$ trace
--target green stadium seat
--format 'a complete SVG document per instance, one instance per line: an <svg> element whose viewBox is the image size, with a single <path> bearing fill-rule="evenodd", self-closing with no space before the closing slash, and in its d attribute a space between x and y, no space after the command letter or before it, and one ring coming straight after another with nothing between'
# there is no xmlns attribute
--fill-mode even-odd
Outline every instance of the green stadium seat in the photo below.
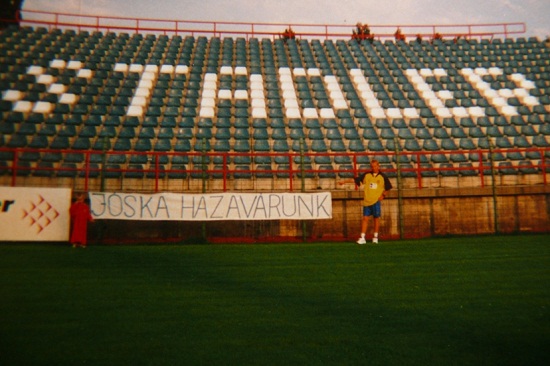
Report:
<svg viewBox="0 0 550 366"><path fill-rule="evenodd" d="M523 174L538 174L538 170L531 160L523 160L518 162L518 168L520 173Z"/></svg>
<svg viewBox="0 0 550 366"><path fill-rule="evenodd" d="M533 137L533 145L539 147L550 147L550 145L546 139L545 136L541 135L536 135L538 136Z"/></svg>
<svg viewBox="0 0 550 366"><path fill-rule="evenodd" d="M311 147L312 151L317 152L323 153L328 152L328 149L326 144L324 140L318 139L314 139L316 140L312 140Z"/></svg>
<svg viewBox="0 0 550 366"><path fill-rule="evenodd" d="M261 165L257 165L256 168L256 178L269 178L269 179L273 178L273 173L271 165L267 164L263 164Z"/></svg>
<svg viewBox="0 0 550 366"><path fill-rule="evenodd" d="M239 152L249 152L251 149L249 140L236 140L234 145L233 147L234 151Z"/></svg>
<svg viewBox="0 0 550 366"><path fill-rule="evenodd" d="M515 137L520 136L520 134L514 125L508 125L503 127L503 135L509 137Z"/></svg>
<svg viewBox="0 0 550 366"><path fill-rule="evenodd" d="M342 165L338 166L338 176L343 179L350 178L354 178L355 174L354 175L353 165L349 164L340 164Z"/></svg>
<svg viewBox="0 0 550 366"><path fill-rule="evenodd" d="M148 158L147 154L131 154L129 160L129 164L147 164L149 159Z"/></svg>
<svg viewBox="0 0 550 366"><path fill-rule="evenodd" d="M248 165L244 165L240 164L242 165L237 165L235 166L235 170L232 176L236 179L251 179L252 177L251 167Z"/></svg>
<svg viewBox="0 0 550 366"><path fill-rule="evenodd" d="M289 137L293 140L298 140L303 139L305 138L305 134L303 129L301 128L291 128L290 131Z"/></svg>
<svg viewBox="0 0 550 366"><path fill-rule="evenodd" d="M374 151L384 151L384 148L380 140L373 140L369 140L369 141L367 145L367 150Z"/></svg>
<svg viewBox="0 0 550 366"><path fill-rule="evenodd" d="M497 164L498 169L498 173L502 175L513 175L517 174L517 170L516 170L511 162L507 161L502 161Z"/></svg>
<svg viewBox="0 0 550 366"><path fill-rule="evenodd" d="M319 178L330 179L334 179L336 178L336 174L334 172L334 167L330 164L323 164L318 167L318 174Z"/></svg>
<svg viewBox="0 0 550 366"><path fill-rule="evenodd" d="M31 174L31 163L28 161L22 161L20 159L14 167L16 171L16 175L19 176L23 177L30 176Z"/></svg>
<svg viewBox="0 0 550 366"><path fill-rule="evenodd" d="M458 150L458 147L453 139L449 138L442 138L440 143L441 145L441 149L446 150Z"/></svg>
<svg viewBox="0 0 550 366"><path fill-rule="evenodd" d="M31 148L35 148L42 149L47 148L49 145L48 139L46 136L37 134L33 137L28 146Z"/></svg>
<svg viewBox="0 0 550 366"><path fill-rule="evenodd" d="M421 148L417 140L413 139L407 139L405 142L404 146L405 150L412 151L421 151Z"/></svg>
<svg viewBox="0 0 550 366"><path fill-rule="evenodd" d="M226 127L221 127L223 128L217 128L215 134L215 138L218 140L229 140L231 137L230 128Z"/></svg>
<svg viewBox="0 0 550 366"><path fill-rule="evenodd" d="M497 137L495 138L503 137L503 136L500 130L497 126L489 126L486 131L486 135L490 137Z"/></svg>
<svg viewBox="0 0 550 366"><path fill-rule="evenodd" d="M353 152L361 152L365 151L365 147L362 141L363 140L358 139L356 140L351 140L349 144L349 150Z"/></svg>
<svg viewBox="0 0 550 366"><path fill-rule="evenodd" d="M130 151L132 148L132 144L130 140L130 138L119 136L115 142L114 147L113 145L113 150L118 151Z"/></svg>
<svg viewBox="0 0 550 366"><path fill-rule="evenodd" d="M513 146L508 138L503 136L501 136L496 138L496 146L499 148L512 148Z"/></svg>
<svg viewBox="0 0 550 366"><path fill-rule="evenodd" d="M268 152L272 149L271 148L267 139L256 139L255 138L253 147L254 151L264 152Z"/></svg>
<svg viewBox="0 0 550 366"><path fill-rule="evenodd" d="M28 144L27 136L18 134L13 134L7 143L6 146L12 148L22 148L27 146Z"/></svg>
<svg viewBox="0 0 550 366"><path fill-rule="evenodd" d="M158 137L160 138L155 142L153 149L153 151L165 151L163 152L171 151L172 149L171 142L170 138L162 138Z"/></svg>
<svg viewBox="0 0 550 366"><path fill-rule="evenodd" d="M65 162L60 165L56 172L57 177L64 178L72 178L76 177L78 172L78 168L76 164L74 163L69 162Z"/></svg>
<svg viewBox="0 0 550 366"><path fill-rule="evenodd" d="M123 176L126 178L130 178L139 179L144 177L144 166L141 164L129 164L126 170L124 171Z"/></svg>
<svg viewBox="0 0 550 366"><path fill-rule="evenodd" d="M447 163L443 163L439 165L439 167L440 175L444 177L455 177L459 175L458 171L453 164Z"/></svg>
<svg viewBox="0 0 550 366"><path fill-rule="evenodd" d="M287 142L286 139L275 139L273 145L273 151L278 152L287 152L289 151L289 147Z"/></svg>
<svg viewBox="0 0 550 366"><path fill-rule="evenodd" d="M330 140L330 144L329 147L331 151L338 152L347 151L346 146L342 140Z"/></svg>
<svg viewBox="0 0 550 366"><path fill-rule="evenodd" d="M175 164L173 163L167 173L168 178L173 179L186 179L188 175L187 172L187 168L185 164Z"/></svg>
<svg viewBox="0 0 550 366"><path fill-rule="evenodd" d="M216 140L214 144L214 148L213 148L215 152L227 152L231 151L231 146L229 140L223 139L225 140Z"/></svg>
<svg viewBox="0 0 550 366"><path fill-rule="evenodd" d="M164 165L160 164L157 166L153 164L151 164L149 168L149 169L146 170L146 177L149 178L164 178L166 175L166 168Z"/></svg>
<svg viewBox="0 0 550 366"><path fill-rule="evenodd" d="M476 146L472 139L471 139L468 137L461 137L459 141L459 148L462 149L469 150L476 149Z"/></svg>
<svg viewBox="0 0 550 366"><path fill-rule="evenodd" d="M411 131L407 128L400 128L398 132L398 137L401 139L410 140L414 139L414 136L413 136Z"/></svg>
<svg viewBox="0 0 550 366"><path fill-rule="evenodd" d="M191 150L191 145L189 140L187 139L178 139L174 145L174 151L179 152L190 152Z"/></svg>
<svg viewBox="0 0 550 366"><path fill-rule="evenodd" d="M12 123L7 121L0 121L0 132L2 136L10 135L14 133L15 133L15 124Z"/></svg>
<svg viewBox="0 0 550 366"><path fill-rule="evenodd" d="M383 163L381 162L380 166L380 170L386 174L389 178L395 178L397 177L397 173L395 167L390 163ZM381 160L379 159L378 159L379 161Z"/></svg>
<svg viewBox="0 0 550 366"><path fill-rule="evenodd" d="M379 130L380 136L383 140L384 139L390 140L396 137L395 134L392 129L388 127L389 128L380 128Z"/></svg>
<svg viewBox="0 0 550 366"><path fill-rule="evenodd" d="M23 161L36 162L40 159L40 152L36 151L22 151L19 156L19 160Z"/></svg>
<svg viewBox="0 0 550 366"><path fill-rule="evenodd" d="M55 149L68 149L69 147L69 138L60 134L54 138L50 145L50 148Z"/></svg>
<svg viewBox="0 0 550 366"><path fill-rule="evenodd" d="M107 157L106 162L109 164L124 164L127 162L127 158L125 154L109 154Z"/></svg>
<svg viewBox="0 0 550 366"><path fill-rule="evenodd" d="M438 176L437 171L436 171L431 163L426 162L420 164L421 172L421 176L427 178L434 178Z"/></svg>
<svg viewBox="0 0 550 366"><path fill-rule="evenodd" d="M308 133L307 137L311 140L323 140L325 136L324 135L321 129L322 128L311 128L308 131Z"/></svg>
<svg viewBox="0 0 550 366"><path fill-rule="evenodd" d="M152 151L152 146L151 139L149 138L143 137L139 137L136 141L134 146L134 150L137 151Z"/></svg>
<svg viewBox="0 0 550 366"><path fill-rule="evenodd" d="M526 136L537 136L538 134L535 130L533 126L529 125L524 125L522 126L521 127L521 135Z"/></svg>
<svg viewBox="0 0 550 366"><path fill-rule="evenodd" d="M61 161L62 161L63 157L61 153L57 152L46 152L42 154L42 161L57 163Z"/></svg>
<svg viewBox="0 0 550 366"><path fill-rule="evenodd" d="M459 164L459 172L461 176L477 176L478 174L477 170L474 167L471 162L462 162L460 163Z"/></svg>
<svg viewBox="0 0 550 366"><path fill-rule="evenodd" d="M440 123L435 117L431 117L426 119L426 124L424 125L428 128L440 128L442 127Z"/></svg>
<svg viewBox="0 0 550 366"><path fill-rule="evenodd" d="M236 128L234 134L234 138L238 140L246 140L250 139L250 136L248 128Z"/></svg>
<svg viewBox="0 0 550 366"><path fill-rule="evenodd" d="M275 140L286 140L287 138L286 129L284 128L273 128L272 131L271 137Z"/></svg>

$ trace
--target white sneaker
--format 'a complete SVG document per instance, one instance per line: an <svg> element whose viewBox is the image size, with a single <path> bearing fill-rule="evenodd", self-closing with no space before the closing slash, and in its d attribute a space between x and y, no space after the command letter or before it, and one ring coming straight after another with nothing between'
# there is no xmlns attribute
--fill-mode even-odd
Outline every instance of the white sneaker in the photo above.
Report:
<svg viewBox="0 0 550 366"><path fill-rule="evenodd" d="M374 244L378 244L378 238L377 237L373 237L372 242Z"/></svg>
<svg viewBox="0 0 550 366"><path fill-rule="evenodd" d="M366 242L365 238L362 237L357 240L357 244L363 245L361 244L366 244Z"/></svg>

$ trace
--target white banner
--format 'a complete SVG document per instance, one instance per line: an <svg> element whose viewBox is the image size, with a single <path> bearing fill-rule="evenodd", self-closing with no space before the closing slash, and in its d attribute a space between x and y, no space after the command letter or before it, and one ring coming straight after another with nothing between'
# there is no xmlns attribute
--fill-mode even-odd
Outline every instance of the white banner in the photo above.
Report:
<svg viewBox="0 0 550 366"><path fill-rule="evenodd" d="M332 218L332 202L330 192L310 193L230 193L194 194L161 193L153 194L90 192L92 214L95 219L138 220L216 221L221 220L271 220L288 219L292 220L327 219Z"/></svg>
<svg viewBox="0 0 550 366"><path fill-rule="evenodd" d="M62 188L39 188L17 187L0 187L0 241L68 241L69 237L70 221L69 211L71 202L71 190Z"/></svg>

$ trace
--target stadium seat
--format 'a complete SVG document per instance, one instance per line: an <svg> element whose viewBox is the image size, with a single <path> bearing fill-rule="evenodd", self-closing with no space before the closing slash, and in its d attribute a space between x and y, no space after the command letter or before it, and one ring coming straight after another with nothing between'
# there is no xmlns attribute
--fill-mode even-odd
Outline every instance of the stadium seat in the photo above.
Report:
<svg viewBox="0 0 550 366"><path fill-rule="evenodd" d="M461 176L475 176L477 175L477 171L473 166L471 162L460 162L459 165L459 172Z"/></svg>
<svg viewBox="0 0 550 366"><path fill-rule="evenodd" d="M458 172L454 166L453 164L447 163L443 163L439 165L439 167L440 175L444 177L449 177L458 176L459 173Z"/></svg>
<svg viewBox="0 0 550 366"><path fill-rule="evenodd" d="M537 174L538 172L537 168L534 163L530 160L523 160L518 162L518 169L521 174Z"/></svg>
<svg viewBox="0 0 550 366"><path fill-rule="evenodd" d="M512 175L517 174L517 172L512 163L508 161L502 161L497 164L498 169L498 173L502 175Z"/></svg>
<svg viewBox="0 0 550 366"><path fill-rule="evenodd" d="M265 140L262 139L255 139L253 147L254 151L265 152L267 152L271 150L269 143L266 138Z"/></svg>
<svg viewBox="0 0 550 366"><path fill-rule="evenodd" d="M131 141L129 137L125 137L121 135L117 138L113 147L113 150L118 151L130 151L132 147Z"/></svg>
<svg viewBox="0 0 550 366"><path fill-rule="evenodd" d="M256 168L256 178L269 178L269 179L273 178L273 173L271 165L257 165Z"/></svg>
<svg viewBox="0 0 550 366"><path fill-rule="evenodd" d="M325 178L334 179L336 178L336 174L334 172L334 168L332 165L328 164L323 164L318 167L318 174L319 178Z"/></svg>

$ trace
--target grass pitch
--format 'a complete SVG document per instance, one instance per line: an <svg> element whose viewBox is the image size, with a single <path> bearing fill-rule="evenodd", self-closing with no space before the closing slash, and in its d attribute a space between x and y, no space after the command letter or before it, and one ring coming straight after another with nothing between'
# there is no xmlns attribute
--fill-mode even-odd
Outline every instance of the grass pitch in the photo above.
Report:
<svg viewBox="0 0 550 366"><path fill-rule="evenodd" d="M550 359L550 235L529 235L525 236L495 236L387 242L374 246L345 243L251 245L121 246L94 246L80 250L58 245L0 245L0 363L7 365L250 365L547 365Z"/></svg>

